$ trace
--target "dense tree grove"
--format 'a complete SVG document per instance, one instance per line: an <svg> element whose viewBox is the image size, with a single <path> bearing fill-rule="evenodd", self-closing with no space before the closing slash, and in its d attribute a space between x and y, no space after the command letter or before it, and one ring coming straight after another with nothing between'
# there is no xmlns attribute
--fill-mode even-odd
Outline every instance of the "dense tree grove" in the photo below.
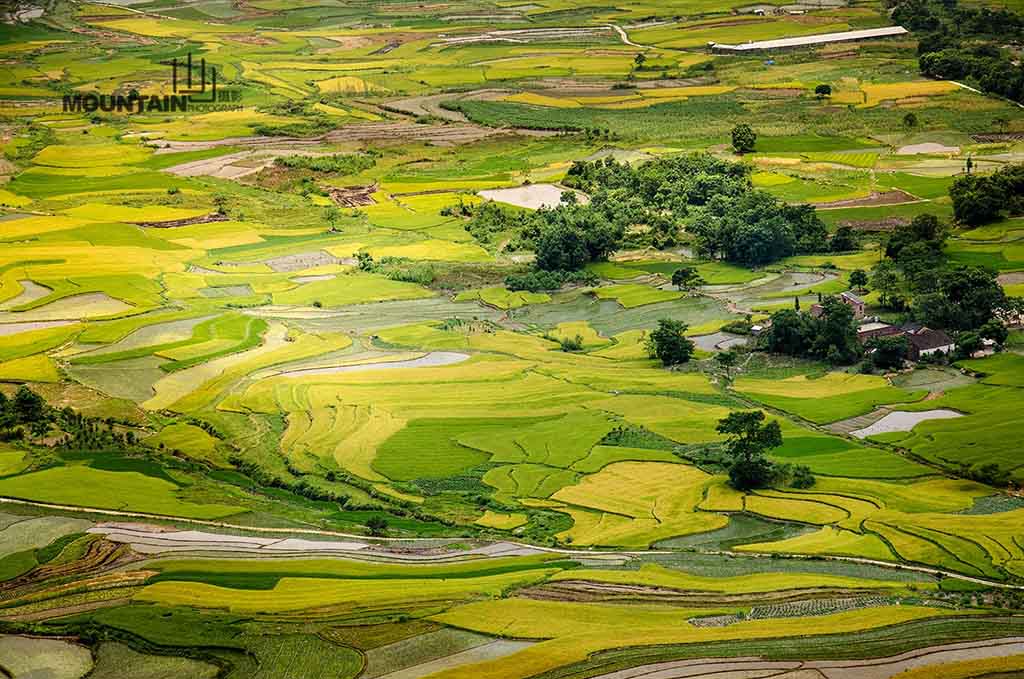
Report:
<svg viewBox="0 0 1024 679"><path fill-rule="evenodd" d="M768 351L792 356L822 359L834 364L851 364L861 355L861 348L856 336L857 328L852 309L837 297L826 297L821 304L821 313L817 317L809 312L800 312L793 309L785 309L774 313L771 318L771 328L763 335L762 346Z"/></svg>
<svg viewBox="0 0 1024 679"><path fill-rule="evenodd" d="M567 192L560 205L531 212L487 202L475 206L464 202L446 208L445 213L469 218L465 227L479 242L492 243L499 236L509 240L509 247L535 249L538 271L578 271L591 261L600 261L622 244L663 248L678 245L683 229L694 236L699 254L745 265L761 265L795 254L856 249L856 239L848 229L830 241L827 228L809 205L792 206L751 185L749 166L701 153L654 160L637 166L610 159L573 163L563 183L590 196L589 204L577 202L575 193Z"/></svg>
<svg viewBox="0 0 1024 679"><path fill-rule="evenodd" d="M713 198L690 225L690 230L697 238L698 251L703 255L751 266L762 265L799 253L821 252L828 249L828 229L817 216L814 207L809 205L790 205L763 191L752 190L736 198L723 196Z"/></svg>
<svg viewBox="0 0 1024 679"><path fill-rule="evenodd" d="M1024 213L1024 164L1008 165L989 175L981 175L969 174L958 177L951 186L949 192L953 205L954 215L958 222L970 226L976 226L996 220L1003 213L1015 215Z"/></svg>
<svg viewBox="0 0 1024 679"><path fill-rule="evenodd" d="M791 206L752 186L747 165L717 159L707 153L655 160L635 168L609 159L592 163L576 163L569 172L566 183L593 195L592 205L602 206L611 220L620 220L626 225L646 225L653 245L660 247L675 244L680 226L696 237L698 251L703 255L748 265L764 264L794 254L825 251L830 247L827 229L810 206Z"/></svg>
<svg viewBox="0 0 1024 679"><path fill-rule="evenodd" d="M881 305L895 311L907 311L916 320L930 327L959 332L975 331L989 323L1002 311L1016 305L1015 301L1007 298L995 272L982 267L950 264L944 251L948 230L932 215L918 215L910 224L898 227L891 235L885 249L886 258L875 267L870 277L870 286L878 292ZM998 334L990 328L989 334Z"/></svg>
<svg viewBox="0 0 1024 679"><path fill-rule="evenodd" d="M1024 67L1005 44L1024 38L1024 16L1009 10L959 5L958 0L896 0L890 3L893 9L892 20L919 34L919 68L924 75L940 79L967 80L985 91L1017 101L1024 99Z"/></svg>

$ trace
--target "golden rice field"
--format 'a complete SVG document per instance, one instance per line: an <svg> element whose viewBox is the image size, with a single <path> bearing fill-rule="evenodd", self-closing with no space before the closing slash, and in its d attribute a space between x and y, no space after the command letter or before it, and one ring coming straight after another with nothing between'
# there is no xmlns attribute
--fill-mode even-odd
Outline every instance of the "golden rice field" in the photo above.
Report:
<svg viewBox="0 0 1024 679"><path fill-rule="evenodd" d="M1021 112L1011 101L978 91L1013 83L1016 3L961 2L954 27L942 2L912 7L915 17L1007 64L998 77L925 78L917 49L924 30L889 37L730 53L726 46L891 26L909 6L790 7L758 12L738 1L638 0L608 6L574 0L331 3L134 0L122 3L23 3L0 17L0 541L0 675L18 677L149 679L168 676L339 679L554 679L727 674L806 673L841 662L852 678L1001 677L1021 671L1024 508L1017 434L1024 360L1014 317L997 355L887 368L860 344L838 351L858 330L800 318L813 340L768 352L787 316L849 289L865 300L865 318L923 321L958 303L939 285L956 265L985 266L1011 299L1024 285L1013 169L1024 157ZM920 215L935 215L945 240L932 247L887 248ZM782 440L752 429L742 438L721 422L757 410ZM971 183L978 206L1002 212L977 224L954 187ZM941 324L962 345L972 329L960 312ZM1015 12L971 18L974 6ZM757 137L742 148L742 123Z"/></svg>

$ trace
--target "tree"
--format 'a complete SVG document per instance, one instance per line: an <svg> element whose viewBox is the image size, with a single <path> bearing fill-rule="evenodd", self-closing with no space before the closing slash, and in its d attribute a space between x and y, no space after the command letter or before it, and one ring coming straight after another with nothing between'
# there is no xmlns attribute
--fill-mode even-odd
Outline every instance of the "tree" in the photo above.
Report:
<svg viewBox="0 0 1024 679"><path fill-rule="evenodd" d="M604 260L618 245L624 233L623 224L610 221L603 212L590 206L574 205L564 205L552 210L542 210L538 213L544 221L535 243L536 264L539 269L547 271L576 271L582 269L588 262Z"/></svg>
<svg viewBox="0 0 1024 679"><path fill-rule="evenodd" d="M719 352L715 357L718 364L724 371L727 379L729 380L731 368L737 364L739 357L738 353L733 348Z"/></svg>
<svg viewBox="0 0 1024 679"><path fill-rule="evenodd" d="M379 536L384 535L389 525L388 521L384 518L380 516L372 516L367 520L365 525L373 536Z"/></svg>
<svg viewBox="0 0 1024 679"><path fill-rule="evenodd" d="M342 211L336 206L328 206L324 212L325 221L329 224L331 231L339 231L338 225L343 216Z"/></svg>
<svg viewBox="0 0 1024 679"><path fill-rule="evenodd" d="M998 346L1004 346L1009 336L1009 331L1003 322L995 318L992 318L981 326L978 330L978 334L983 338L993 340Z"/></svg>
<svg viewBox="0 0 1024 679"><path fill-rule="evenodd" d="M814 91L817 98L821 99L825 97L830 97L832 93L832 89L830 85L826 84L820 84L816 86Z"/></svg>
<svg viewBox="0 0 1024 679"><path fill-rule="evenodd" d="M982 338L977 332L971 331L957 333L956 342L956 350L958 355L962 358L969 358L976 352L983 348Z"/></svg>
<svg viewBox="0 0 1024 679"><path fill-rule="evenodd" d="M849 226L840 226L833 235L829 244L829 249L833 252L851 252L859 249L859 244L854 229Z"/></svg>
<svg viewBox="0 0 1024 679"><path fill-rule="evenodd" d="M792 469L792 478L789 486L799 489L805 489L813 487L816 481L811 469L805 465L799 465Z"/></svg>
<svg viewBox="0 0 1024 679"><path fill-rule="evenodd" d="M857 338L857 329L852 308L837 297L828 297L823 300L821 316L817 319L816 332L810 350L811 355L828 361L834 364L850 364L860 355L861 347Z"/></svg>
<svg viewBox="0 0 1024 679"><path fill-rule="evenodd" d="M922 243L932 250L941 253L948 235L942 224L934 214L922 214L914 217L908 225L901 225L897 227L890 237L886 245L886 256L898 261L904 248L914 244Z"/></svg>
<svg viewBox="0 0 1024 679"><path fill-rule="evenodd" d="M865 271L859 269L855 269L850 274L849 280L852 289L857 290L863 290L868 283L868 277Z"/></svg>
<svg viewBox="0 0 1024 679"><path fill-rule="evenodd" d="M949 189L949 194L952 201L954 216L957 221L968 226L976 226L990 222L997 218L1003 206L1003 193L999 189L998 185L988 177L972 174L967 174L956 178Z"/></svg>
<svg viewBox="0 0 1024 679"><path fill-rule="evenodd" d="M751 152L755 149L757 135L748 124L742 123L733 127L731 133L732 141L732 145L737 154L742 154Z"/></svg>
<svg viewBox="0 0 1024 679"><path fill-rule="evenodd" d="M642 53L638 53L634 59L634 64L637 69L642 69L648 58Z"/></svg>
<svg viewBox="0 0 1024 679"><path fill-rule="evenodd" d="M15 418L18 423L31 423L40 421L45 419L46 415L46 405L43 399L23 384L17 391L13 400L12 407Z"/></svg>
<svg viewBox="0 0 1024 679"><path fill-rule="evenodd" d="M372 271L375 267L375 263L371 254L366 251L360 251L356 253L357 268L362 271Z"/></svg>
<svg viewBox="0 0 1024 679"><path fill-rule="evenodd" d="M770 352L793 356L800 356L806 354L810 347L812 331L810 319L796 310L786 309L772 313L770 330L765 334L765 348Z"/></svg>
<svg viewBox="0 0 1024 679"><path fill-rule="evenodd" d="M873 338L866 344L867 348L873 350L870 356L873 365L882 370L900 368L907 356L909 348L907 339L903 336L886 336Z"/></svg>
<svg viewBox="0 0 1024 679"><path fill-rule="evenodd" d="M896 267L889 261L880 262L873 270L870 283L873 289L879 292L879 303L885 307L896 310L901 310L907 305L903 292L902 280Z"/></svg>
<svg viewBox="0 0 1024 679"><path fill-rule="evenodd" d="M827 248L828 230L811 205L788 205L764 191L754 190L737 197L715 196L693 219L686 229L696 237L697 249L703 255L749 266L763 265L797 253L821 252Z"/></svg>
<svg viewBox="0 0 1024 679"><path fill-rule="evenodd" d="M685 337L685 333L688 327L685 323L672 319L659 319L657 328L651 332L646 343L647 351L651 357L660 359L664 366L673 366L688 362L692 356L695 346L693 342Z"/></svg>
<svg viewBox="0 0 1024 679"><path fill-rule="evenodd" d="M1009 120L1004 116L999 116L993 119L993 123L1001 132L1005 132L1009 125Z"/></svg>
<svg viewBox="0 0 1024 679"><path fill-rule="evenodd" d="M909 112L903 116L902 123L905 128L911 129L917 127L918 123L918 119L915 113Z"/></svg>
<svg viewBox="0 0 1024 679"><path fill-rule="evenodd" d="M727 435L725 444L727 453L730 459L729 474L731 484L738 490L748 490L769 485L775 476L773 464L765 458L766 451L782 445L781 427L776 419L764 425L765 415L763 411L735 411L717 422L716 432Z"/></svg>
<svg viewBox="0 0 1024 679"><path fill-rule="evenodd" d="M678 288L676 289L690 291L706 283L695 267L681 267L672 273L671 283Z"/></svg>
<svg viewBox="0 0 1024 679"><path fill-rule="evenodd" d="M963 331L979 329L995 317L995 313L1006 305L1007 299L1004 291L998 281L997 272L975 266L959 266L943 273L939 278L937 289L933 292L916 295L914 302L915 315L928 326Z"/></svg>

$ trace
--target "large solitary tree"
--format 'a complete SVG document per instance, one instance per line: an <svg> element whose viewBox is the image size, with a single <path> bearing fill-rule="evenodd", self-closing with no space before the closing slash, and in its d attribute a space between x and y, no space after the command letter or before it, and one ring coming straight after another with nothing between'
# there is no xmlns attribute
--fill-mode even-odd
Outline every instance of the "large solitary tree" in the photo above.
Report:
<svg viewBox="0 0 1024 679"><path fill-rule="evenodd" d="M688 328L687 324L673 319L662 319L658 321L658 328L652 331L646 343L646 347L651 357L660 359L665 366L673 366L688 362L692 356L695 346L693 342L685 337L685 333Z"/></svg>
<svg viewBox="0 0 1024 679"><path fill-rule="evenodd" d="M740 154L748 153L754 151L757 135L748 124L742 123L737 125L733 128L731 133L732 139L732 145L735 151Z"/></svg>
<svg viewBox="0 0 1024 679"><path fill-rule="evenodd" d="M761 411L738 411L730 413L726 418L719 420L716 430L727 437L725 446L729 457L729 474L731 486L739 490L747 490L767 486L773 481L775 474L774 465L764 456L767 451L783 444L781 429L777 420L765 423L765 413Z"/></svg>

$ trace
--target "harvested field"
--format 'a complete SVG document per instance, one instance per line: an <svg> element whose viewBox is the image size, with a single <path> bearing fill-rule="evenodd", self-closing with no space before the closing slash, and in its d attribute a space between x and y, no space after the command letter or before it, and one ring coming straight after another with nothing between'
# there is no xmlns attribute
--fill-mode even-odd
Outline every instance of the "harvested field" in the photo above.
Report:
<svg viewBox="0 0 1024 679"><path fill-rule="evenodd" d="M870 426L850 432L854 436L858 438L865 438L885 433L911 431L916 425L922 422L931 420L963 417L962 413L945 409L936 409L936 410L913 412L896 411L890 412Z"/></svg>
<svg viewBox="0 0 1024 679"><path fill-rule="evenodd" d="M960 147L954 146L947 146L940 143L932 142L927 142L903 146L896 151L897 155L937 154L947 155L952 154L958 154L960 151Z"/></svg>
<svg viewBox="0 0 1024 679"><path fill-rule="evenodd" d="M919 199L901 190L894 190L883 192L873 192L869 197L841 200L815 204L818 209L832 209L862 207L869 207L900 204L918 202Z"/></svg>
<svg viewBox="0 0 1024 679"><path fill-rule="evenodd" d="M287 273L305 270L318 267L342 263L340 259L323 250L285 255L262 261L273 271L279 273Z"/></svg>
<svg viewBox="0 0 1024 679"><path fill-rule="evenodd" d="M677 679L712 676L718 679L747 679L770 676L791 679L810 677L801 672L813 672L813 676L826 679L890 679L910 670L957 662L1014 656L1024 652L1024 640L1012 638L986 641L957 643L930 647L882 658L850 661L769 662L755 658L711 659L672 661L596 675L594 679L637 679L655 676L659 679ZM931 670L941 672L938 667ZM936 678L942 674L931 674Z"/></svg>
<svg viewBox="0 0 1024 679"><path fill-rule="evenodd" d="M353 365L343 365L328 367L293 370L281 373L282 376L291 377L304 377L352 372L419 368L424 367L438 367L457 364L469 359L469 355L455 352L431 352L423 356L411 360L370 362Z"/></svg>
<svg viewBox="0 0 1024 679"><path fill-rule="evenodd" d="M28 311L14 312L0 312L0 323L21 323L87 319L122 314L135 308L104 293L86 293L65 297Z"/></svg>
<svg viewBox="0 0 1024 679"><path fill-rule="evenodd" d="M24 636L2 635L0 639L0 665L8 676L29 679L81 679L92 669L92 656L87 648L64 640L37 638Z"/></svg>
<svg viewBox="0 0 1024 679"><path fill-rule="evenodd" d="M516 188L480 191L479 195L485 199L512 204L522 208L537 209L544 207L554 208L561 203L561 194L566 190L558 186L547 184L535 184ZM584 196L580 202L586 202Z"/></svg>

